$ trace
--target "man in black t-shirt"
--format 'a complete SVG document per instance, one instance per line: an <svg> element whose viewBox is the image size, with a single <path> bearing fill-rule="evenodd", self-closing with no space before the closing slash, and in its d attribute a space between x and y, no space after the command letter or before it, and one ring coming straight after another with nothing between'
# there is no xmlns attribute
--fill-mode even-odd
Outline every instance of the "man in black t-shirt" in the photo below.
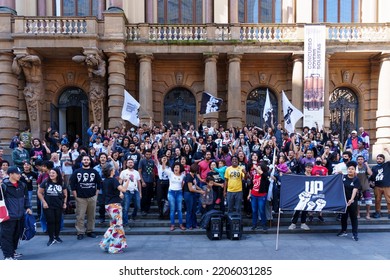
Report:
<svg viewBox="0 0 390 280"><path fill-rule="evenodd" d="M85 233L92 238L96 238L96 234L93 232L95 228L95 217L97 198L98 193L101 187L102 181L101 177L98 172L91 167L91 158L87 155L82 156L82 167L74 171L70 179L70 184L73 195L76 201L76 221L77 239L79 240L83 239ZM85 229L85 216L87 213L87 229Z"/></svg>
<svg viewBox="0 0 390 280"><path fill-rule="evenodd" d="M371 181L374 181L375 185L374 191L375 197L375 212L373 216L375 218L380 218L381 216L380 211L381 213L381 205L382 195L384 195L387 203L388 215L389 220L390 218L390 161L385 162L385 156L382 154L378 154L376 160L377 158L377 165L372 168L373 173L370 178ZM389 149L387 147L383 149L390 155Z"/></svg>

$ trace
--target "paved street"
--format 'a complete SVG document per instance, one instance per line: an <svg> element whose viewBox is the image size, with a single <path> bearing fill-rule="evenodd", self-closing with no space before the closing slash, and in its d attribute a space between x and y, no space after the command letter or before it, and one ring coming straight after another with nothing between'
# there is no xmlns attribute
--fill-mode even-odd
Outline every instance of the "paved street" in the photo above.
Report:
<svg viewBox="0 0 390 280"><path fill-rule="evenodd" d="M386 232L364 232L359 235L360 240L356 242L352 240L350 232L348 237L338 237L333 233L305 233L283 234L279 235L279 251L275 250L276 234L245 234L241 241L229 241L224 234L224 239L216 241L211 241L204 235L128 235L128 247L124 254L110 255L101 251L98 245L101 236L96 239L86 237L79 242L75 236L63 236L64 244L55 244L49 247L45 246L48 240L47 236L37 236L29 241L22 241L18 251L24 255L23 260L161 260L205 260L209 259L222 260L252 260L256 259L273 260L302 260L306 259L319 260L390 260L390 234Z"/></svg>

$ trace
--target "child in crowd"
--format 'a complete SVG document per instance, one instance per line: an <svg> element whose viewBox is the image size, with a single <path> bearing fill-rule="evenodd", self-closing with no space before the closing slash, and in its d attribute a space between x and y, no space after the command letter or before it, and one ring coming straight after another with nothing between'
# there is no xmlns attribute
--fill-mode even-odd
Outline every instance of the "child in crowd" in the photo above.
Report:
<svg viewBox="0 0 390 280"><path fill-rule="evenodd" d="M206 179L206 185L204 189L204 194L201 194L200 199L200 201L202 205L202 214L203 214L213 209L214 209L213 200L213 192L214 178L210 176L209 175Z"/></svg>

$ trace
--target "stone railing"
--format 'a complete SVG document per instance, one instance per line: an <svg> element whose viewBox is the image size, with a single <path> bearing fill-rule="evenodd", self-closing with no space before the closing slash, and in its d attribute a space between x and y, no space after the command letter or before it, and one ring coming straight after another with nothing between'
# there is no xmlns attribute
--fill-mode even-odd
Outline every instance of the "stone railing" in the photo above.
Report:
<svg viewBox="0 0 390 280"><path fill-rule="evenodd" d="M327 24L328 40L349 41L385 41L389 40L389 36L388 32L390 31L387 24Z"/></svg>
<svg viewBox="0 0 390 280"><path fill-rule="evenodd" d="M97 22L96 17L31 17L15 17L15 33L34 34L36 35L41 34L43 35L48 34L62 34L67 35L78 34L96 34Z"/></svg>
<svg viewBox="0 0 390 280"><path fill-rule="evenodd" d="M302 42L304 39L304 24L236 24L232 25L226 24L194 25L178 25L134 24L127 26L127 39L131 41L207 41L228 41L232 40L244 42L248 41L269 42L298 41ZM381 41L386 41L390 40L390 29L387 24L378 23L380 24L327 24L327 40L364 42Z"/></svg>
<svg viewBox="0 0 390 280"><path fill-rule="evenodd" d="M190 24L186 25L166 24L151 24L142 23L138 24L129 24L125 26L125 32L127 33L122 35L129 41L141 41L145 42L149 41L154 42L158 41L165 42L173 41L178 42L182 41L187 42L221 41L256 42L283 42L290 41L303 42L304 38L304 24ZM69 35L76 34L98 34L98 24L96 17L28 17L16 16L14 30L16 34L32 34L36 35L55 34ZM326 24L327 34L327 40L336 41L362 42L383 41L390 41L390 30L389 25L385 23L363 24L355 24ZM98 22L104 26L104 22ZM120 26L116 30L120 30Z"/></svg>

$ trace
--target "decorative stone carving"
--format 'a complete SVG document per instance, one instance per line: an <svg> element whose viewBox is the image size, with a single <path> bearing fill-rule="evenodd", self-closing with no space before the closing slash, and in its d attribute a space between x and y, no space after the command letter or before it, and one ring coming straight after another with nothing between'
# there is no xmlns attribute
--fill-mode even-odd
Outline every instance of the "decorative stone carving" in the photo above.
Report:
<svg viewBox="0 0 390 280"><path fill-rule="evenodd" d="M102 54L94 53L85 53L85 55L77 55L72 58L73 61L77 63L82 63L86 65L88 69L89 81L90 81L89 98L92 109L94 119L94 123L104 123L104 103L106 96L106 83L105 79L106 73L106 61L103 59Z"/></svg>
<svg viewBox="0 0 390 280"><path fill-rule="evenodd" d="M350 80L350 72L348 71L344 71L343 76L343 82L349 82Z"/></svg>
<svg viewBox="0 0 390 280"><path fill-rule="evenodd" d="M177 85L181 85L183 82L183 73L181 72L177 72L176 75L176 81Z"/></svg>
<svg viewBox="0 0 390 280"><path fill-rule="evenodd" d="M26 102L28 112L30 121L31 130L35 135L33 136L40 136L42 120L41 113L42 115L42 108L44 101L44 89L42 69L41 60L38 55L22 54L18 54L13 60L12 69L15 74L20 75L22 72L24 75L26 84L24 90L24 95Z"/></svg>
<svg viewBox="0 0 390 280"><path fill-rule="evenodd" d="M260 83L262 84L266 83L266 79L267 77L265 73L260 73Z"/></svg>

